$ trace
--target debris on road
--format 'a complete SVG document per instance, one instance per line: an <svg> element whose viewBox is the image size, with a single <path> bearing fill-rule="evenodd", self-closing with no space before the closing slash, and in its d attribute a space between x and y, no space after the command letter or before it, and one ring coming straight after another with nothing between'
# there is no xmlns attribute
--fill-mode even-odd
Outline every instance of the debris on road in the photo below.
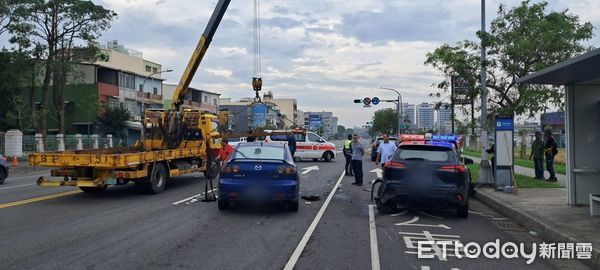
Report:
<svg viewBox="0 0 600 270"><path fill-rule="evenodd" d="M308 196L309 195L304 195L300 197L303 199L309 201L318 201L320 200L320 196L316 195L312 195Z"/></svg>
<svg viewBox="0 0 600 270"><path fill-rule="evenodd" d="M311 205L313 203L309 202L305 202L306 205Z"/></svg>

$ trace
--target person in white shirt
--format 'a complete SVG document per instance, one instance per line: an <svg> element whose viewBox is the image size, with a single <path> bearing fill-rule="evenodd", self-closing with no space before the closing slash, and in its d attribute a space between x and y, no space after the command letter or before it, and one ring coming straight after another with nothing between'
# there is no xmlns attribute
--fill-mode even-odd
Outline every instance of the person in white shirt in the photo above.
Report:
<svg viewBox="0 0 600 270"><path fill-rule="evenodd" d="M383 137L383 142L379 144L379 145L377 149L377 158L375 162L377 164L381 163L382 168L382 170L386 162L390 161L394 154L397 148L397 147L394 142L390 142L388 134L384 134Z"/></svg>

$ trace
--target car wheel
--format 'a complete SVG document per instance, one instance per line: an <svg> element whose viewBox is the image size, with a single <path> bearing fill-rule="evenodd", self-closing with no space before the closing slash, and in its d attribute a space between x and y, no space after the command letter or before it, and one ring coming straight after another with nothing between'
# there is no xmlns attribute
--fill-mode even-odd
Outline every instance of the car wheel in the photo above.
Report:
<svg viewBox="0 0 600 270"><path fill-rule="evenodd" d="M3 184L5 181L7 177L7 170L3 168L0 168L0 184Z"/></svg>
<svg viewBox="0 0 600 270"><path fill-rule="evenodd" d="M152 168L149 176L144 179L140 179L135 182L135 186L137 190L141 193L148 194L156 194L161 193L164 189L166 184L167 178L167 174L166 169L162 163L156 163Z"/></svg>
<svg viewBox="0 0 600 270"><path fill-rule="evenodd" d="M288 202L287 205L287 210L293 212L297 212L299 209L299 201L297 200L293 200L295 201Z"/></svg>
<svg viewBox="0 0 600 270"><path fill-rule="evenodd" d="M331 153L329 152L327 152L325 153L323 158L325 162L331 162L331 161L333 158Z"/></svg>
<svg viewBox="0 0 600 270"><path fill-rule="evenodd" d="M391 214L396 212L397 210L395 207L391 206L387 203L382 203L378 200L376 200L377 211L383 214Z"/></svg>
<svg viewBox="0 0 600 270"><path fill-rule="evenodd" d="M230 208L230 204L228 200L218 200L218 209L222 211L228 210Z"/></svg>
<svg viewBox="0 0 600 270"><path fill-rule="evenodd" d="M466 205L461 205L457 206L456 212L456 216L462 218L467 218L469 213L468 198L467 201L465 204Z"/></svg>
<svg viewBox="0 0 600 270"><path fill-rule="evenodd" d="M317 158L313 158L313 161L316 162L320 159Z"/></svg>

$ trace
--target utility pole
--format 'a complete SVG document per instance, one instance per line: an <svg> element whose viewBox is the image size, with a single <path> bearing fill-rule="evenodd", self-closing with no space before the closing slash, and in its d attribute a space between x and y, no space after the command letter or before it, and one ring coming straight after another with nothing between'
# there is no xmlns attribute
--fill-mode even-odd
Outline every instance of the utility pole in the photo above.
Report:
<svg viewBox="0 0 600 270"><path fill-rule="evenodd" d="M492 185L494 181L493 179L491 166L488 160L487 150L488 144L487 121L487 82L486 73L487 75L486 66L486 50L484 36L486 32L485 9L485 0L481 0L481 73L480 78L481 76L481 136L480 140L481 144L481 157L480 168L479 183L485 185Z"/></svg>
<svg viewBox="0 0 600 270"><path fill-rule="evenodd" d="M398 124L398 133L401 133L401 130L403 126L403 115L402 98L401 93L397 90L392 88L380 87L379 89L394 91L398 96L397 104Z"/></svg>

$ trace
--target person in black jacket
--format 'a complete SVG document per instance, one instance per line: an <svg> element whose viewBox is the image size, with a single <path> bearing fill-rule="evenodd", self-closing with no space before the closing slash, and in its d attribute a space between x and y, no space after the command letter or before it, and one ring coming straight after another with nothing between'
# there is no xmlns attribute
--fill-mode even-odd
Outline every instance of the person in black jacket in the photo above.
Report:
<svg viewBox="0 0 600 270"><path fill-rule="evenodd" d="M550 130L546 130L544 131L545 143L545 150L544 152L546 160L546 167L550 175L548 179L545 180L551 182L556 182L557 180L554 169L553 165L555 156L559 153L558 152L556 141L552 135L552 131Z"/></svg>
<svg viewBox="0 0 600 270"><path fill-rule="evenodd" d="M351 159L352 161L352 146L351 148L352 140L352 136L350 133L347 138L348 138L344 143L343 149L343 153L345 157L346 162L345 165L345 174L349 176L354 176L353 171L352 164Z"/></svg>

